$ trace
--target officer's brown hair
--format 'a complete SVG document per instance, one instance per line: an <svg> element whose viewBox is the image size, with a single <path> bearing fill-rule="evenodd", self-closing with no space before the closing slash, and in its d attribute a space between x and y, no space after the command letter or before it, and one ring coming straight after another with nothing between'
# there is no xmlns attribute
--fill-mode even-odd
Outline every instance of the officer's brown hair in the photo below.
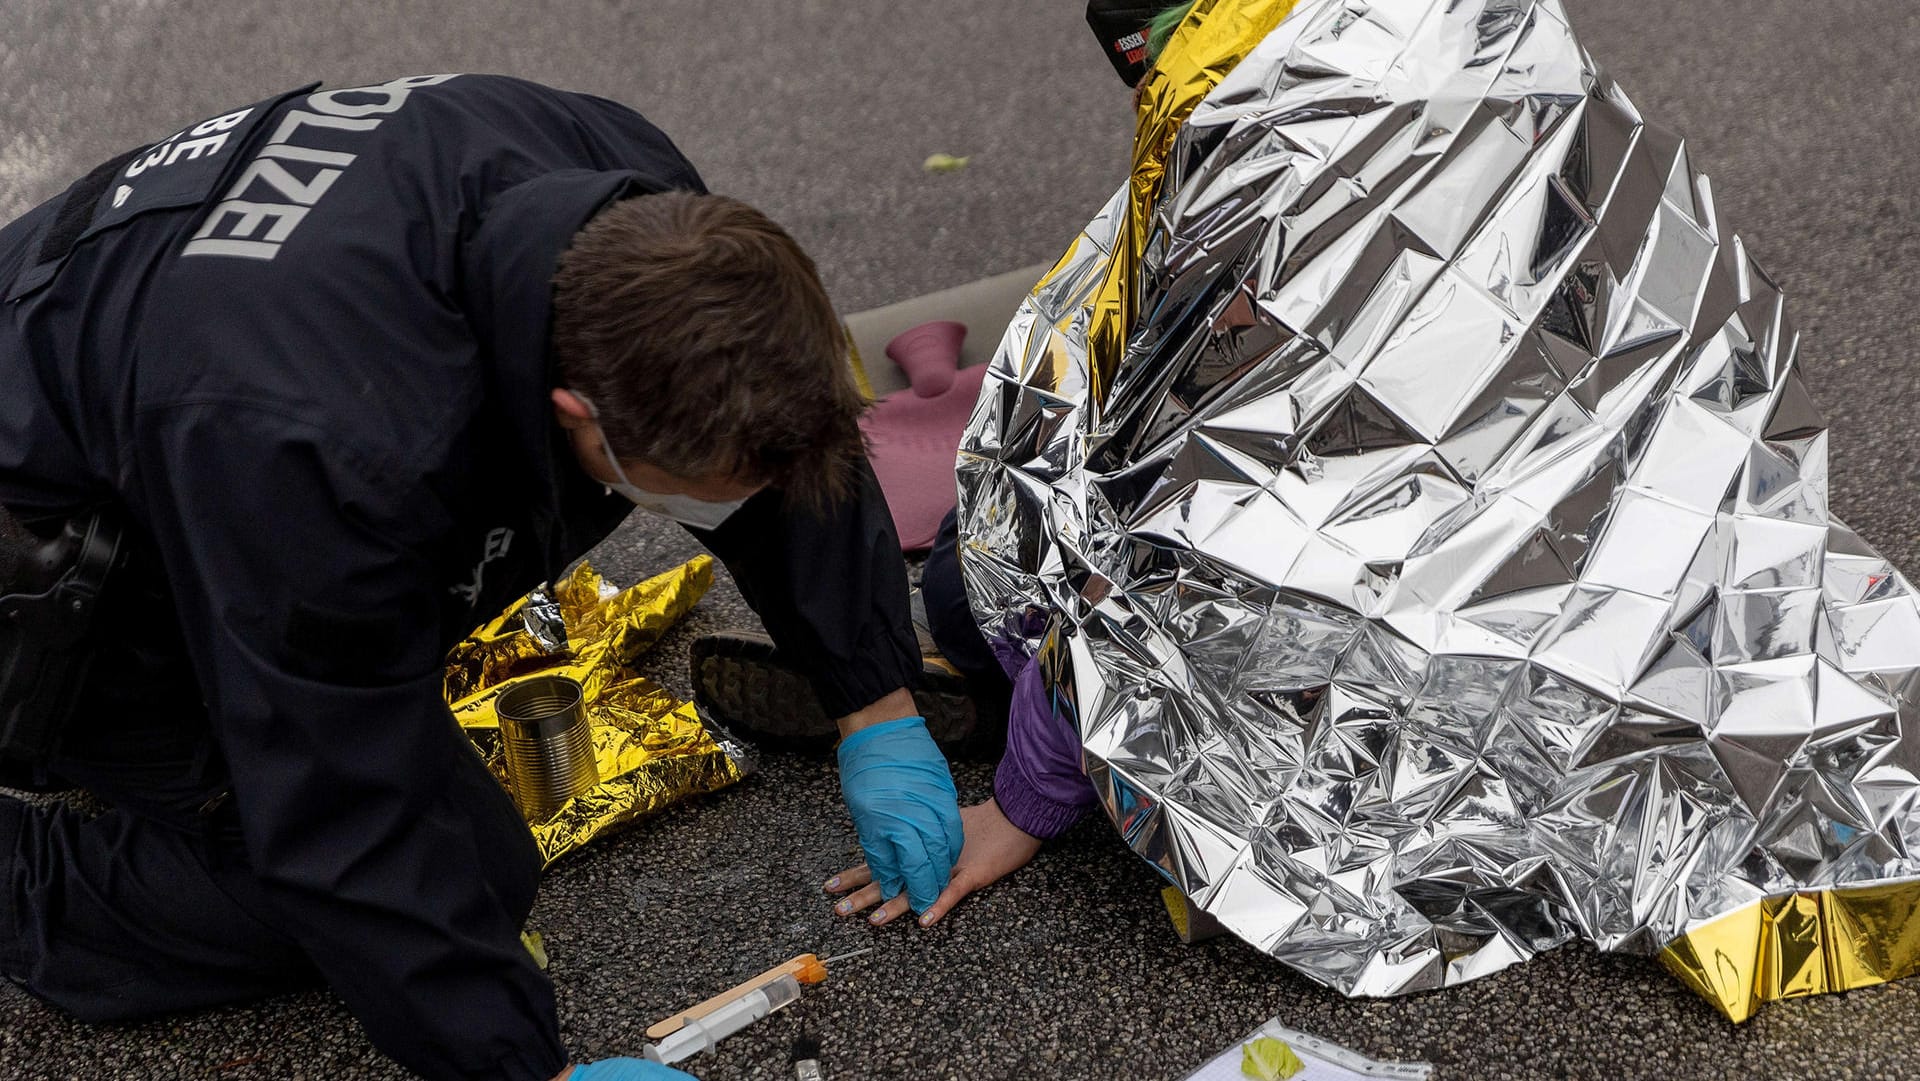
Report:
<svg viewBox="0 0 1920 1081"><path fill-rule="evenodd" d="M863 445L858 419L866 405L849 370L845 334L811 260L784 230L754 208L731 198L676 191L635 197L614 203L591 219L561 258L554 284L553 343L560 384L593 400L612 448L622 460L641 460L683 478L731 477L770 483L806 505L818 506L846 494Z"/></svg>

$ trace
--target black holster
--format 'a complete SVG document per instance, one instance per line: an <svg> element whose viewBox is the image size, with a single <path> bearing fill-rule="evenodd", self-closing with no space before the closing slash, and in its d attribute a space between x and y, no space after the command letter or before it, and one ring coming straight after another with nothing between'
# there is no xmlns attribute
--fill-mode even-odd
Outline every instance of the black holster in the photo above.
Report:
<svg viewBox="0 0 1920 1081"><path fill-rule="evenodd" d="M13 565L0 579L0 759L43 765L56 751L74 711L96 653L95 618L101 596L124 556L123 530L109 510L99 510L68 521L49 540L15 529L7 530Z"/></svg>

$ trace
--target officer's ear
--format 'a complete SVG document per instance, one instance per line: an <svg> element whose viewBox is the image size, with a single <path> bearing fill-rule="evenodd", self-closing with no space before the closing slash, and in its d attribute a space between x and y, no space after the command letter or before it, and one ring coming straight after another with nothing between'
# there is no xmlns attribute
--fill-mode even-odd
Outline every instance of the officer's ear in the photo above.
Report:
<svg viewBox="0 0 1920 1081"><path fill-rule="evenodd" d="M592 411L586 401L572 391L562 388L555 388L551 395L556 422L565 430L571 432L584 430L593 426L596 422Z"/></svg>

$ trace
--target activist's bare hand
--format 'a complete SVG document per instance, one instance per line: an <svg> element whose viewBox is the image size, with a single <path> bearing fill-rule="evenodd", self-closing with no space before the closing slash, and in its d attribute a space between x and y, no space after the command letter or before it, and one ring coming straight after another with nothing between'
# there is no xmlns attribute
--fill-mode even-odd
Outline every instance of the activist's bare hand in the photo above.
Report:
<svg viewBox="0 0 1920 1081"><path fill-rule="evenodd" d="M922 926L932 926L964 898L1026 865L1039 851L1043 842L1013 825L992 799L960 810L965 842L946 888L918 920ZM829 894L851 894L835 906L835 912L846 917L878 906L868 918L874 925L884 925L910 909L905 894L884 903L865 863L836 875L824 885Z"/></svg>

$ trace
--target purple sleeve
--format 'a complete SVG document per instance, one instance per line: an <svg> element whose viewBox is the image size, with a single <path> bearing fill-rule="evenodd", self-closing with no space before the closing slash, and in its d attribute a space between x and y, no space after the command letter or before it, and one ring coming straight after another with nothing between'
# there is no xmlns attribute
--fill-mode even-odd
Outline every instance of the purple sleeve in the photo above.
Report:
<svg viewBox="0 0 1920 1081"><path fill-rule="evenodd" d="M1038 662L1029 658L1016 672L1008 724L1007 748L995 777L995 800L1011 822L1023 831L1040 839L1050 839L1066 831L1097 802L1097 794L1083 772L1080 741L1068 720L1055 711Z"/></svg>

